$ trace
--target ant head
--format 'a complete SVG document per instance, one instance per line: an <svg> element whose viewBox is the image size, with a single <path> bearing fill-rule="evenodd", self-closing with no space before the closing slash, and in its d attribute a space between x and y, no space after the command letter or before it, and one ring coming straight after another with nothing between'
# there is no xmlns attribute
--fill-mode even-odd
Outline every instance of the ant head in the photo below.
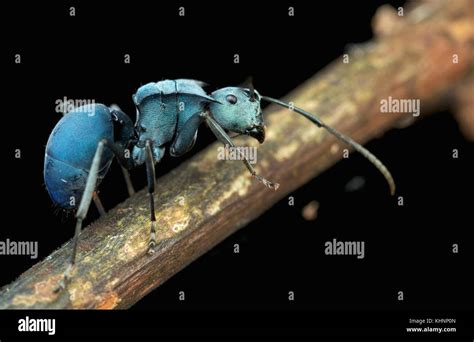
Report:
<svg viewBox="0 0 474 342"><path fill-rule="evenodd" d="M251 88L250 89L237 87L227 87L215 91L210 96L220 103L211 103L209 107L213 117L224 129L237 133L249 135L256 139L263 144L265 137L265 129L260 102L261 98L259 93Z"/></svg>

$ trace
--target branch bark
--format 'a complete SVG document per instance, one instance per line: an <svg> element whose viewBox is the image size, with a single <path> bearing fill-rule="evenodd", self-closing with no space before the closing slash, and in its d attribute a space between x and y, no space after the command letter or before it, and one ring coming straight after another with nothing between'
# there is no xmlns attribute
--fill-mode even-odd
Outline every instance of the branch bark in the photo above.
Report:
<svg viewBox="0 0 474 342"><path fill-rule="evenodd" d="M454 114L457 121L460 129L464 136L467 140L474 141L474 73L471 73L470 76L465 78L463 82L459 84L455 91L454 110Z"/></svg>
<svg viewBox="0 0 474 342"><path fill-rule="evenodd" d="M267 141L257 149L259 162L257 171L282 185L277 191L270 191L251 178L241 162L218 161L217 156L217 142L157 181L158 192L155 197L157 217L157 252L152 256L146 255L149 229L149 213L146 193L141 191L86 228L82 233L76 270L68 291L58 295L54 294L53 290L61 276L71 252L71 242L67 243L0 291L0 308L96 308L100 309L127 308L228 236L260 215L288 193L299 187L329 167L342 157L341 145L326 132L310 124L304 119L289 111L270 107L267 111ZM474 6L471 0L455 0L442 2L419 3L402 17L395 17L392 9L384 7L376 14L373 24L377 36L370 42L349 51L349 63L343 63L343 58L338 59L287 97L297 105L321 116L326 122L360 142L366 142L395 126L406 114L380 113L380 101L390 96L395 99L421 99L422 117L456 86L474 65ZM250 139L238 138L238 144L255 145ZM458 56L458 62L453 64L453 54Z"/></svg>

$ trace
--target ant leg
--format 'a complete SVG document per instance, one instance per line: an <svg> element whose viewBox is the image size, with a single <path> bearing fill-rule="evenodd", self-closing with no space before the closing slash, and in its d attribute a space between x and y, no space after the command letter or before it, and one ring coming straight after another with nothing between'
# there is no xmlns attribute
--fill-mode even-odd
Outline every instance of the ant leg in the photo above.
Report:
<svg viewBox="0 0 474 342"><path fill-rule="evenodd" d="M136 166L131 158L125 158L124 153L124 149L121 144L116 143L112 143L106 142L106 146L111 150L117 159L121 167L122 172L126 185L129 196L135 195L135 191L128 170L129 170Z"/></svg>
<svg viewBox="0 0 474 342"><path fill-rule="evenodd" d="M71 278L71 274L76 262L77 249L80 233L82 229L82 222L86 216L96 188L99 173L99 169L104 149L107 143L105 139L99 142L93 159L83 194L76 215L76 220L75 233L73 239L73 249L69 263L58 286L55 290L56 293L63 289L65 289Z"/></svg>
<svg viewBox="0 0 474 342"><path fill-rule="evenodd" d="M130 197L134 195L135 193L135 192L132 181L131 180L129 171L123 166L121 164L121 168L126 185L129 196Z"/></svg>
<svg viewBox="0 0 474 342"><path fill-rule="evenodd" d="M121 156L120 149L121 151L121 146L117 144L111 144L105 141L105 144L114 154L117 158L121 167L122 172L126 185L128 193L130 197L135 194L135 190L131 181L130 174L126 167L133 167L130 164L123 161L120 156ZM97 209L100 215L101 216L105 216L106 212L98 194L95 190L92 198Z"/></svg>
<svg viewBox="0 0 474 342"><path fill-rule="evenodd" d="M204 114L207 123L210 128L219 141L223 143L224 145L228 145L232 147L236 146L231 139L220 125L208 114ZM242 159L245 165L253 177L264 184L267 187L274 190L277 190L280 184L272 182L257 174L255 170L248 160L242 155L243 159Z"/></svg>
<svg viewBox="0 0 474 342"><path fill-rule="evenodd" d="M100 215L101 216L105 216L106 212L100 199L98 195L97 191L94 191L93 196L92 198L97 209Z"/></svg>
<svg viewBox="0 0 474 342"><path fill-rule="evenodd" d="M152 148L152 144L150 140L146 140L145 145L145 157L147 176L147 184L150 203L150 222L151 220L150 235L148 253L150 255L154 254L155 250L154 249L156 245L156 236L155 223L156 219L155 215L154 198L155 185L156 181L155 174L155 162L153 157Z"/></svg>
<svg viewBox="0 0 474 342"><path fill-rule="evenodd" d="M119 161L124 179L126 184L127 190L130 198L135 192L128 170L135 166L124 157L124 148L119 144L115 143L113 144L108 144L108 146L113 152ZM129 119L127 115L123 113L120 107L116 104L111 104L110 109L112 110L112 114L116 121L123 125L122 128L127 125L126 123ZM133 129L133 125L130 120L130 128Z"/></svg>
<svg viewBox="0 0 474 342"><path fill-rule="evenodd" d="M170 150L170 154L174 157L178 157L189 151L193 146L196 140L198 128L204 120L203 112L197 112L190 117L185 123L176 136L171 146Z"/></svg>

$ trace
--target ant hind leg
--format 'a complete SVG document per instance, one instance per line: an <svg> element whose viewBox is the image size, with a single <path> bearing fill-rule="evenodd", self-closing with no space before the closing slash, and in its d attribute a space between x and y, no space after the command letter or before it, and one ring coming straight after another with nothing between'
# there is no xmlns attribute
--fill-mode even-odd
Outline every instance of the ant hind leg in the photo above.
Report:
<svg viewBox="0 0 474 342"><path fill-rule="evenodd" d="M61 290L65 289L70 281L73 269L76 261L77 249L80 233L82 229L82 223L86 216L96 189L97 181L99 174L99 169L102 157L107 141L102 139L98 144L92 163L87 180L86 184L76 215L76 221L75 232L72 243L73 245L73 249L69 263L64 273L62 278L54 292L58 292Z"/></svg>

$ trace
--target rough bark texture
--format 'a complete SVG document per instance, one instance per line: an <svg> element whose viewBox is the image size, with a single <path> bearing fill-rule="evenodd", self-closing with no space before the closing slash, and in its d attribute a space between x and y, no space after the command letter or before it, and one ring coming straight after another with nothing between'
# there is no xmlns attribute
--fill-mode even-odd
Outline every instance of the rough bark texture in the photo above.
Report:
<svg viewBox="0 0 474 342"><path fill-rule="evenodd" d="M0 308L127 308L238 229L260 215L285 195L304 184L340 159L343 146L327 133L292 112L272 107L267 112L267 140L258 149L258 172L282 185L277 191L268 190L251 178L241 162L221 161L217 160L217 142L157 181L159 192L156 197L158 249L152 257L146 255L149 232L149 210L146 192L142 190L82 231L77 268L68 292L55 296L53 290L61 276L71 252L71 244L67 243L58 250L23 274L11 284L4 287L0 293ZM400 18L389 8L383 6L374 19L375 40L349 51L349 63L344 64L342 56L287 97L298 106L319 115L328 123L362 143L379 136L392 127L408 114L380 113L380 101L389 97L396 98L421 99L422 117L455 87L474 65L474 6L472 0L457 0L442 2L419 3ZM239 144L256 144L248 138L237 138ZM455 53L458 57L458 63L452 63Z"/></svg>
<svg viewBox="0 0 474 342"><path fill-rule="evenodd" d="M459 127L465 138L471 141L474 141L474 73L471 73L464 81L459 84L455 91L454 110L455 117L459 125Z"/></svg>

